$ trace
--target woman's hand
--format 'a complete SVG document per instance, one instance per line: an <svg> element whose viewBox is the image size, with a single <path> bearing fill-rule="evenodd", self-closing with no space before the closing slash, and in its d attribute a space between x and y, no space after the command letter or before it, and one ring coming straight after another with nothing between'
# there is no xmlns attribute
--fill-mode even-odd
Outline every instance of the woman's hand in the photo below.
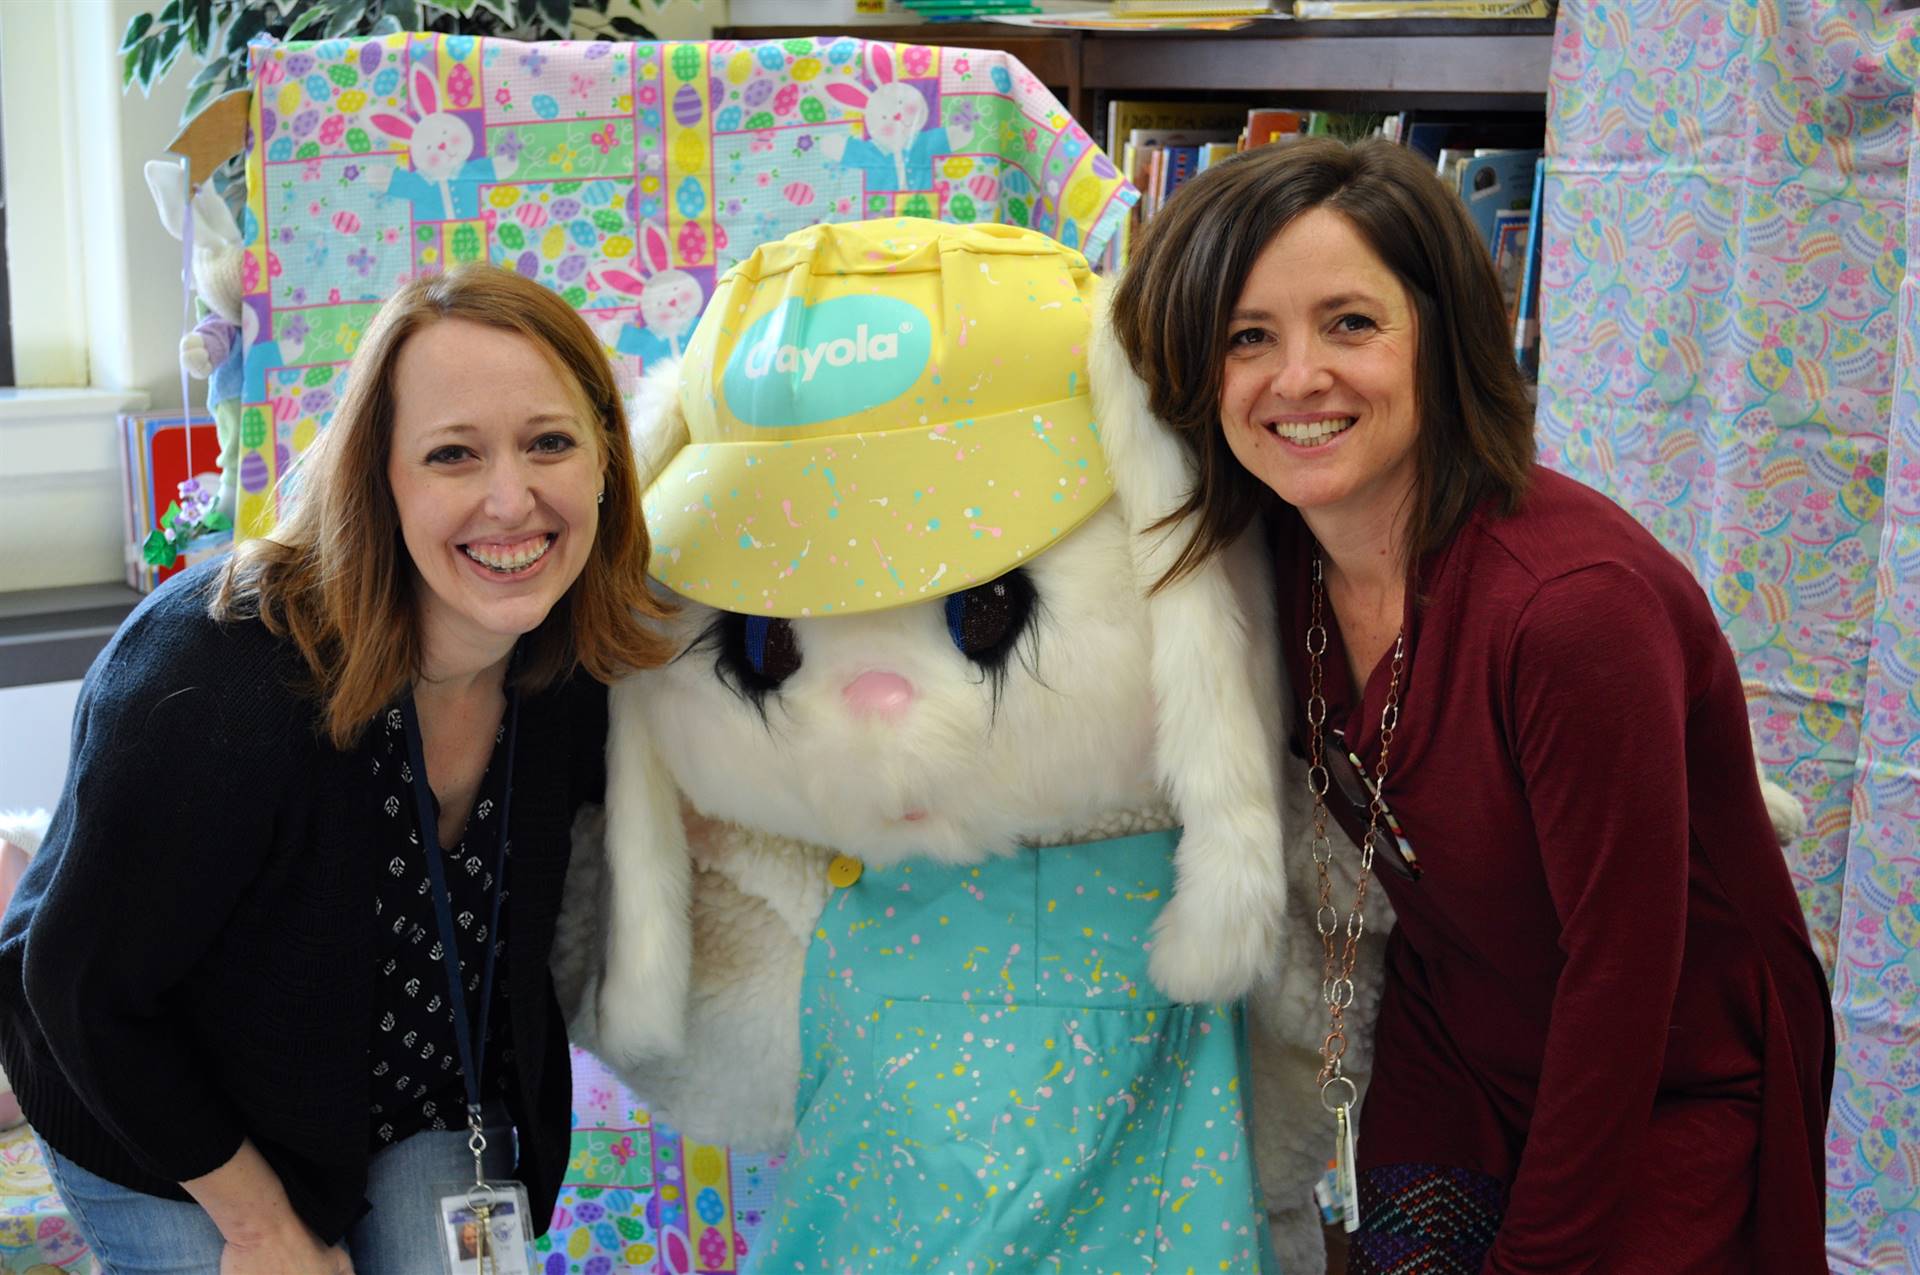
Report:
<svg viewBox="0 0 1920 1275"><path fill-rule="evenodd" d="M223 1251L220 1266L221 1275L354 1275L350 1257L343 1246L326 1247L296 1218L292 1218L292 1225L275 1234L245 1239L229 1239Z"/></svg>
<svg viewBox="0 0 1920 1275"><path fill-rule="evenodd" d="M250 1140L244 1140L230 1161L210 1173L181 1184L206 1211L226 1241L220 1265L221 1275L353 1275L352 1263L343 1246L326 1246L295 1212L275 1171Z"/></svg>

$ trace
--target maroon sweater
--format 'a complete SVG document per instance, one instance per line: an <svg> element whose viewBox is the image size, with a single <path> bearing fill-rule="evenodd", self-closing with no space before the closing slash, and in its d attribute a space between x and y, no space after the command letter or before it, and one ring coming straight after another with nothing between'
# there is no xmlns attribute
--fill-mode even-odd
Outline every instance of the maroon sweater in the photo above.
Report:
<svg viewBox="0 0 1920 1275"><path fill-rule="evenodd" d="M1504 1215L1483 1272L1628 1275L1734 1271L1784 1275L1824 1271L1823 1130L1835 1051L1828 992L1757 784L1740 676L1704 594L1685 568L1615 504L1572 480L1539 468L1528 500L1509 518L1484 509L1422 567L1405 615L1409 651L1385 794L1423 870L1417 881L1375 868L1397 912L1376 1039L1377 1064L1360 1116L1359 1169L1429 1164L1479 1172L1505 1183ZM1372 771L1387 680L1384 660L1356 700L1336 625L1323 666L1330 716ZM1303 705L1311 539L1289 511L1278 531L1289 675ZM1363 826L1335 788L1329 807L1354 837Z"/></svg>

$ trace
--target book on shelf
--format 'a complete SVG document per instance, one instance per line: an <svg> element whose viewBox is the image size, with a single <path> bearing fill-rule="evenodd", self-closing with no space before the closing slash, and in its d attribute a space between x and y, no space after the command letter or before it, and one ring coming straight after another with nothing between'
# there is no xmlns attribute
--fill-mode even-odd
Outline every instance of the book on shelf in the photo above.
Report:
<svg viewBox="0 0 1920 1275"><path fill-rule="evenodd" d="M140 548L178 498L180 484L193 477L207 484L218 484L220 444L215 423L205 416L185 417L177 413L125 413L117 418L120 432L125 578L128 585L145 593L189 566L225 551L233 545L230 532L193 542L172 566L160 567L146 561Z"/></svg>
<svg viewBox="0 0 1920 1275"><path fill-rule="evenodd" d="M1471 115L1454 112L1409 111L1404 114L1401 130L1403 144L1437 162L1443 149L1469 154L1481 150L1512 149L1538 149L1544 140L1544 120L1538 115L1512 114Z"/></svg>
<svg viewBox="0 0 1920 1275"><path fill-rule="evenodd" d="M1176 193L1181 186L1198 172L1199 158L1201 147L1197 145L1178 145L1165 148L1165 170L1160 200L1162 206Z"/></svg>
<svg viewBox="0 0 1920 1275"><path fill-rule="evenodd" d="M1497 227L1500 214L1513 211L1524 213L1531 207L1534 173L1543 152L1537 149L1481 150L1462 159L1458 171L1458 190L1483 238L1497 257Z"/></svg>
<svg viewBox="0 0 1920 1275"><path fill-rule="evenodd" d="M1510 325L1518 317L1525 265L1530 243L1530 213L1527 208L1513 210L1503 209L1496 212L1493 250L1492 254L1496 275L1499 279Z"/></svg>
<svg viewBox="0 0 1920 1275"><path fill-rule="evenodd" d="M1251 108L1245 114L1245 125L1242 137L1244 150L1270 144L1278 138L1300 134L1305 125L1306 117L1302 111L1280 108Z"/></svg>
<svg viewBox="0 0 1920 1275"><path fill-rule="evenodd" d="M1111 15L1117 18L1137 18L1160 17L1173 18L1259 16L1274 11L1272 0L1111 0Z"/></svg>
<svg viewBox="0 0 1920 1275"><path fill-rule="evenodd" d="M1110 158L1117 157L1136 129L1204 131L1237 129L1245 118L1248 107L1244 102L1193 102L1126 99L1113 99L1108 102L1106 148Z"/></svg>
<svg viewBox="0 0 1920 1275"><path fill-rule="evenodd" d="M1226 129L1163 128L1137 128L1132 131L1122 152L1124 172L1143 195L1137 209L1142 220L1152 216L1169 192L1167 185L1166 152L1171 148L1183 148L1192 152L1197 161L1197 147L1209 143L1231 142L1237 134Z"/></svg>
<svg viewBox="0 0 1920 1275"><path fill-rule="evenodd" d="M1314 110L1309 113L1304 133L1308 136L1329 136L1351 143L1369 138L1381 130L1387 117L1383 114L1368 112L1341 112L1325 110Z"/></svg>
<svg viewBox="0 0 1920 1275"><path fill-rule="evenodd" d="M1237 142L1210 142L1201 146L1198 171L1203 172L1214 164L1237 153L1239 147Z"/></svg>
<svg viewBox="0 0 1920 1275"><path fill-rule="evenodd" d="M1293 0L1291 11L1295 18L1356 20L1423 18L1497 19L1548 18L1554 16L1555 0Z"/></svg>
<svg viewBox="0 0 1920 1275"><path fill-rule="evenodd" d="M1523 268L1513 329L1515 358L1522 370L1532 379L1538 376L1541 335L1540 308L1540 280L1544 231L1544 158L1535 162L1532 193L1529 211L1529 240Z"/></svg>

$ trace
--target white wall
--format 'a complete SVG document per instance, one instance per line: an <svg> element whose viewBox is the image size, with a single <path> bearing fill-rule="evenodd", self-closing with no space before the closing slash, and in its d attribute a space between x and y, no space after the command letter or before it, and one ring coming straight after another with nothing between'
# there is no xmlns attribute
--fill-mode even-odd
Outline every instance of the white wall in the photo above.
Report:
<svg viewBox="0 0 1920 1275"><path fill-rule="evenodd" d="M67 767L71 722L80 682L73 681L0 689L0 810L52 808L59 796Z"/></svg>

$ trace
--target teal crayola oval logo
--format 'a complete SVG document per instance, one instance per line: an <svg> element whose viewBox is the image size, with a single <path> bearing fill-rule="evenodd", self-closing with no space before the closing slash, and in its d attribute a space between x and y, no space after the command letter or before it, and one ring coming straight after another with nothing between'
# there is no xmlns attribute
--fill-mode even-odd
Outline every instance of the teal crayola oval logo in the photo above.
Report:
<svg viewBox="0 0 1920 1275"><path fill-rule="evenodd" d="M723 374L722 387L728 409L743 422L760 427L798 426L844 417L878 406L904 393L920 379L931 353L931 323L919 308L894 297L860 296L825 300L810 306L792 298L754 323L732 353Z"/></svg>

